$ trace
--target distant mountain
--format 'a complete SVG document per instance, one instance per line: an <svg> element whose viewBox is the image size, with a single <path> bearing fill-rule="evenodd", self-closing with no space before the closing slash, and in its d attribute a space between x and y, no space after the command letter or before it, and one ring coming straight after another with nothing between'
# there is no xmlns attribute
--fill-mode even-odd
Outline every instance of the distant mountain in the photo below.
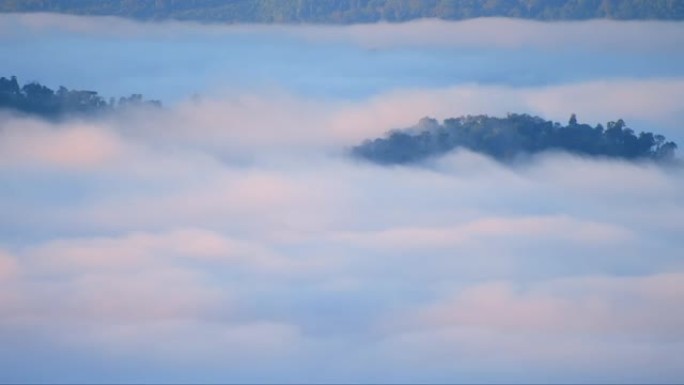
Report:
<svg viewBox="0 0 684 385"><path fill-rule="evenodd" d="M600 124L594 127L587 124L579 124L574 113L566 126L525 114L510 114L504 118L491 117L485 115L469 116L446 119L441 125L436 119L424 118L415 126L408 129L392 131L382 138L367 141L352 149L352 155L379 164L407 164L419 162L425 159L442 155L459 148L463 148L485 154L501 161L510 161L524 154L533 154L551 150L562 151L588 156L599 156L633 160L640 159L649 159L659 161L673 160L677 145L661 135L645 132L636 135L632 129L628 128L622 119L608 122L606 129Z"/></svg>
<svg viewBox="0 0 684 385"><path fill-rule="evenodd" d="M110 15L145 20L159 20L172 19L208 22L245 23L333 23L337 24L364 23L382 21L397 22L423 18L438 18L448 20L459 20L480 17L509 17L542 20L580 20L600 18L627 20L637 19L684 20L684 0L0 0L0 12L52 12L85 15Z"/></svg>

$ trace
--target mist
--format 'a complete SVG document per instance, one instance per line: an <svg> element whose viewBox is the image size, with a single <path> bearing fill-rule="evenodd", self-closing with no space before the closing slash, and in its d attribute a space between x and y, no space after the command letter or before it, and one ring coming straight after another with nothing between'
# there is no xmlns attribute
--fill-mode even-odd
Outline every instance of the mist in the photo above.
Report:
<svg viewBox="0 0 684 385"><path fill-rule="evenodd" d="M209 26L181 23L145 24L115 19L43 15L1 15L0 48L5 74L56 86L93 89L108 97L140 92L164 102L163 109L129 110L94 118L76 118L55 122L8 114L0 115L0 329L0 381L17 383L360 382L443 383L544 382L679 382L682 378L684 303L684 169L653 164L548 153L511 166L462 149L414 166L381 167L347 156L350 146L429 116L441 119L467 114L527 113L565 122L572 113L592 124L622 118L636 130L655 130L683 144L684 56L678 48L684 39L682 23L608 22L546 23L490 19L448 23L436 21L344 27L290 26Z"/></svg>
<svg viewBox="0 0 684 385"><path fill-rule="evenodd" d="M597 21L548 23L490 18L458 22L428 20L397 24L380 24L347 26L264 26L242 25L227 26L172 22L148 24L107 17L82 17L46 14L0 15L0 52L4 59L3 70L28 81L37 80L53 88L64 85L69 88L94 89L107 96L129 95L134 90L150 98L170 102L182 101L193 94L223 96L231 91L241 93L257 89L285 90L308 96L343 99L362 99L392 89L415 88L439 88L472 83L521 87L634 78L669 78L682 76L683 26L676 22L631 22Z"/></svg>

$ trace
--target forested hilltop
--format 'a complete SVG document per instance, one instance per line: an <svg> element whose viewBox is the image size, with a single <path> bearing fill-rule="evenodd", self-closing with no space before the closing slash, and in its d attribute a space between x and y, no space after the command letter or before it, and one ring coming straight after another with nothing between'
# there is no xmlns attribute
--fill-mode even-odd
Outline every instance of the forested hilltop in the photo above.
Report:
<svg viewBox="0 0 684 385"><path fill-rule="evenodd" d="M53 12L84 15L110 15L145 20L161 20L168 19L236 23L333 23L342 24L384 21L395 22L424 18L438 18L448 20L459 20L480 17L509 17L542 20L580 20L600 18L625 20L638 19L684 20L684 0L68 0L0 0L0 12Z"/></svg>
<svg viewBox="0 0 684 385"><path fill-rule="evenodd" d="M525 114L509 114L504 119L482 115L446 119L441 125L436 119L424 118L415 126L409 129L392 131L382 138L367 141L351 150L353 155L380 164L405 164L418 162L427 158L441 155L458 148L464 148L488 155L500 161L510 161L521 155L553 150L562 151L589 156L601 156L633 160L640 159L649 159L659 161L673 160L677 145L661 135L645 132L636 135L633 129L628 128L622 119L608 122L606 129L600 124L594 127L587 124L579 124L574 113L566 126Z"/></svg>
<svg viewBox="0 0 684 385"><path fill-rule="evenodd" d="M62 86L55 91L37 82L31 82L20 86L16 76L11 76L10 78L0 77L0 110L9 110L26 114L36 115L45 118L58 118L68 115L81 115L109 111L123 107L143 105L158 106L162 104L158 101L145 100L141 94L133 94L127 97L113 98L106 100L95 91L81 90L70 90Z"/></svg>

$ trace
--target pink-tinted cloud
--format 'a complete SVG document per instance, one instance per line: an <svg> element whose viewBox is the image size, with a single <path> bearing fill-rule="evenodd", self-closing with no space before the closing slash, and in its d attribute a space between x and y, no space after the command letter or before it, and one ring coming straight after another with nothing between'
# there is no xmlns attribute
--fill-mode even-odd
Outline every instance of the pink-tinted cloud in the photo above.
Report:
<svg viewBox="0 0 684 385"><path fill-rule="evenodd" d="M680 310L684 298L680 295L682 291L681 274L673 273L642 277L605 277L571 278L519 287L503 282L489 283L468 288L442 303L428 307L418 316L423 324L438 327L457 327L525 333L596 334L606 335L615 334L656 337L661 335L676 339L683 339L678 326L683 320L684 312Z"/></svg>
<svg viewBox="0 0 684 385"><path fill-rule="evenodd" d="M681 169L549 153L518 165L504 165L480 155L461 150L414 167L380 167L345 157L347 147L392 129L410 126L425 115L441 119L463 114L525 112L564 122L573 111L590 124L621 118L663 127L678 136L684 83L678 78L652 79L618 79L543 86L467 85L382 91L369 98L338 100L264 90L244 93L231 90L155 111L130 111L93 120L51 123L3 115L0 136L1 209L0 298L0 371L25 379L72 359L82 371L92 370L81 358L100 360L101 370L135 382L129 368L142 368L153 377L176 370L186 382L201 382L210 371L220 379L307 382L399 382L548 381L579 380L649 382L682 378L682 261L684 178ZM599 22L569 24L557 31L550 24L490 20L450 24L424 21L409 24L350 27L275 27L269 30L314 39L351 41L380 49L407 45L539 47L547 51L585 40L591 49L624 50L628 42L641 52L681 47L680 24L654 22L655 34L641 34L642 24ZM139 24L118 20L23 15L17 23L27 29L135 37L150 33L173 39L175 33L197 32L204 27L176 24ZM207 34L262 33L256 26L212 26ZM85 379L104 378L99 372Z"/></svg>
<svg viewBox="0 0 684 385"><path fill-rule="evenodd" d="M86 170L100 167L112 162L122 155L124 148L124 143L114 134L94 124L80 123L62 127L27 119L17 119L6 123L6 127L0 134L2 138L0 150L0 165L6 167L35 167L65 169Z"/></svg>
<svg viewBox="0 0 684 385"><path fill-rule="evenodd" d="M19 268L17 263L16 258L7 252L0 249L0 278L6 279L10 279L19 273Z"/></svg>
<svg viewBox="0 0 684 385"><path fill-rule="evenodd" d="M463 115L475 115L479 114L502 115L511 112L525 112L565 123L572 113L578 113L581 120L592 125L622 118L627 120L653 121L662 126L675 127L684 110L675 102L684 96L684 81L673 79L636 80L631 79L604 81L597 81L540 87L517 88L497 86L466 85L442 89L404 90L378 96L365 103L343 107L331 119L329 125L331 132L342 140L357 142L370 137L380 136L390 129L409 127L425 116L441 119Z"/></svg>
<svg viewBox="0 0 684 385"><path fill-rule="evenodd" d="M336 234L333 238L339 241L357 243L365 246L394 249L452 248L464 244L481 242L485 243L494 242L498 239L516 239L522 241L542 238L547 240L576 242L584 244L599 243L615 243L628 241L632 236L628 230L615 225L593 222L581 221L566 217L525 217L521 218L483 218L457 226L444 228L392 228L375 232L347 233Z"/></svg>
<svg viewBox="0 0 684 385"><path fill-rule="evenodd" d="M319 42L350 42L372 49L381 49L412 46L451 47L494 47L510 49L533 47L553 49L575 45L612 52L617 51L632 51L646 52L657 50L677 49L684 42L681 24L676 22L652 21L627 21L595 20L553 23L503 18L483 18L454 22L426 19L402 23L374 23L345 26L296 25L250 25L246 24L214 25L172 21L149 23L141 23L114 17L84 17L65 15L32 13L16 15L2 15L4 28L0 30L0 36L10 36L24 30L35 32L64 31L95 36L137 37L142 36L154 36L172 39L181 34L194 34L205 37L233 35L257 35L267 33L293 36Z"/></svg>

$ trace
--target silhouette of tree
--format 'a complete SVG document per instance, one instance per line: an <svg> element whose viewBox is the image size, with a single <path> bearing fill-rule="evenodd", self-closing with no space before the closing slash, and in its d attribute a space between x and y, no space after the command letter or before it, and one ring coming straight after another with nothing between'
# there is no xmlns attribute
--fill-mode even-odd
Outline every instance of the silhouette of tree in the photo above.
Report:
<svg viewBox="0 0 684 385"><path fill-rule="evenodd" d="M641 131L638 136L622 119L608 122L605 131L600 124L595 127L578 123L576 115L572 114L567 126L525 114L509 114L504 119L482 115L446 119L442 124L433 119L423 118L417 125L406 130L396 130L388 133L385 137L367 141L351 150L354 155L380 164L396 164L416 162L432 156L437 156L457 148L465 148L486 154L502 161L509 161L522 154L527 153L531 154L550 150L560 150L590 156L605 156L629 159L673 160L677 144L666 140L664 136Z"/></svg>

